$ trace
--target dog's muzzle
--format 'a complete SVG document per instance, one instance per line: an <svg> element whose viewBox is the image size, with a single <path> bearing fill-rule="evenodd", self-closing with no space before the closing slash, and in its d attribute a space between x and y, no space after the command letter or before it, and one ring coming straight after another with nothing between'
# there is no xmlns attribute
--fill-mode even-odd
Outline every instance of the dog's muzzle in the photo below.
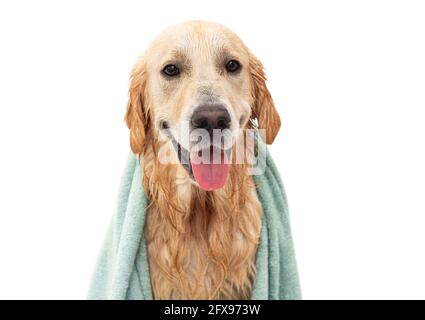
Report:
<svg viewBox="0 0 425 320"><path fill-rule="evenodd" d="M231 128L231 118L229 113L225 107L221 105L205 105L195 109L190 119L190 137L189 145L190 150L188 150L181 145L168 128L163 128L166 134L172 142L180 163L186 170L191 178L196 181L200 188L209 191L222 188L226 183L229 171L229 163L232 148L230 126Z"/></svg>

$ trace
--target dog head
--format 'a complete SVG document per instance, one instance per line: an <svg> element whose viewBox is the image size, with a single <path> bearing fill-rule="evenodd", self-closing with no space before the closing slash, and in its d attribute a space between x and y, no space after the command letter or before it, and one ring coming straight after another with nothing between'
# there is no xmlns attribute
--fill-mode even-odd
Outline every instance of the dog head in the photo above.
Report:
<svg viewBox="0 0 425 320"><path fill-rule="evenodd" d="M208 22L192 21L166 28L153 42L132 70L126 119L130 134L132 152L142 155L150 141L146 140L147 132L170 141L173 145L175 154L186 169L189 176L203 189L212 190L222 187L226 181L228 170L228 160L232 146L241 135L244 129L255 124L266 131L266 142L271 145L280 128L280 119L266 85L262 64L233 32L218 24Z"/></svg>

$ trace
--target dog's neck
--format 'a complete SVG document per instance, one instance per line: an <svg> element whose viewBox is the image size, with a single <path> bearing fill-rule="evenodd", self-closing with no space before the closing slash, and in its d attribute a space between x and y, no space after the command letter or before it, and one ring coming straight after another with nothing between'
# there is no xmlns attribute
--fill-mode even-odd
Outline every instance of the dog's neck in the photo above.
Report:
<svg viewBox="0 0 425 320"><path fill-rule="evenodd" d="M214 299L218 298L245 299L250 298L255 271L255 255L259 239L261 219L261 208L256 193L255 187L245 165L231 165L227 182L223 188L215 191L204 191L194 184L180 164L161 164L156 155L159 143L154 140L147 148L143 159L143 183L150 201L145 231L149 257L151 281L155 298L166 299Z"/></svg>

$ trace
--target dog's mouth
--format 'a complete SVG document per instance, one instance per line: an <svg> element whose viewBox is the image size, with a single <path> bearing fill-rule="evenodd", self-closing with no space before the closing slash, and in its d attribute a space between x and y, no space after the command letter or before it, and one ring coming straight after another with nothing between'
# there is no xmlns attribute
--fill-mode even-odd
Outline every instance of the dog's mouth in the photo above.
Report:
<svg viewBox="0 0 425 320"><path fill-rule="evenodd" d="M201 189L208 191L216 190L222 188L225 184L227 180L229 172L229 160L231 156L232 147L226 150L213 146L198 150L192 150L190 151L181 146L175 138L171 136L171 140L178 157L180 164L185 168L191 179L197 183Z"/></svg>

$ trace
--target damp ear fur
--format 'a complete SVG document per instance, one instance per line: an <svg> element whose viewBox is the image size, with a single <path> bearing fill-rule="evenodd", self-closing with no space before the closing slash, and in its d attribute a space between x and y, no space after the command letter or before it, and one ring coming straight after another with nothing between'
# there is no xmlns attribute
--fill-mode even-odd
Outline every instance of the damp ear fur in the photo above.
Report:
<svg viewBox="0 0 425 320"><path fill-rule="evenodd" d="M262 64L251 52L249 66L251 77L252 106L251 121L257 120L259 129L264 129L266 132L266 144L272 144L279 131L281 124L280 117L276 109L270 93L266 85L266 78Z"/></svg>
<svg viewBox="0 0 425 320"><path fill-rule="evenodd" d="M148 104L146 90L146 83L147 77L145 63L141 59L134 67L131 73L130 81L129 96L125 117L125 121L130 131L130 145L134 154L138 155L144 152L146 145L146 133L149 128L150 121L149 120L149 113L147 108Z"/></svg>

